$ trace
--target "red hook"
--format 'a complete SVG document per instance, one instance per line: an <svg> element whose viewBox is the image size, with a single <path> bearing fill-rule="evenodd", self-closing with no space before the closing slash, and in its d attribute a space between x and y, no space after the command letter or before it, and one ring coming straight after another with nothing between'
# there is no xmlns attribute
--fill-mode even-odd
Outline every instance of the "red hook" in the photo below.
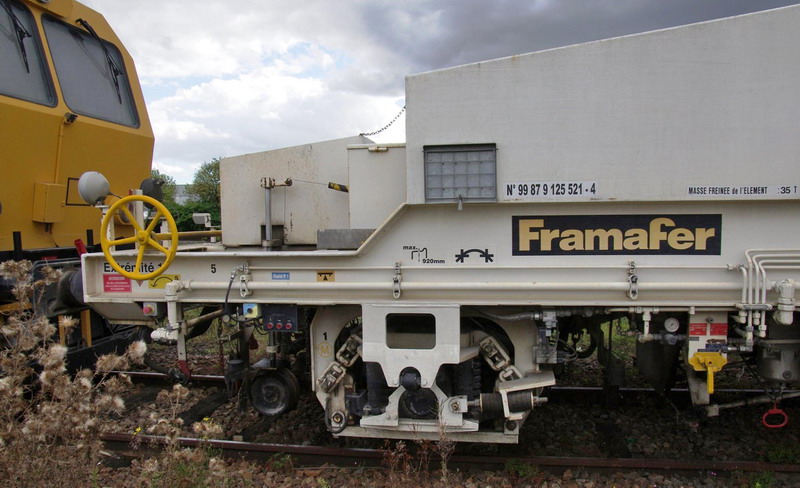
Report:
<svg viewBox="0 0 800 488"><path fill-rule="evenodd" d="M775 402L772 408L765 413L762 418L762 422L765 427L774 429L778 428L782 428L786 426L788 422L788 415L781 409L777 407L777 402ZM782 422L778 423L769 423L767 418L771 416L777 416L782 417Z"/></svg>

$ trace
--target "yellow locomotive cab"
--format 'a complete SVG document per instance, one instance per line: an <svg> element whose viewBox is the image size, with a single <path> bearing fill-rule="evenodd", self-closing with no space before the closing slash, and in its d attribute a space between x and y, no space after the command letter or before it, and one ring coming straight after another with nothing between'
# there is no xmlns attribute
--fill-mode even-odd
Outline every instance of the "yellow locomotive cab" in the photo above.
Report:
<svg viewBox="0 0 800 488"><path fill-rule="evenodd" d="M79 3L68 0L37 1L0 0L0 119L0 165L6 176L0 194L0 260L14 258L36 259L67 256L73 253L75 239L80 239L90 246L99 242L100 219L96 210L86 204L78 195L77 184L80 175L90 170L103 172L112 183L111 192L123 196L149 176L153 149L153 135L132 59L103 16ZM120 226L119 235L131 235L130 227Z"/></svg>
<svg viewBox="0 0 800 488"><path fill-rule="evenodd" d="M32 260L34 277L46 263L63 271L60 282L44 291L48 297L36 305L36 312L56 321L62 314L80 319L80 329L68 335L60 333L60 341L69 347L68 357L71 368L92 364L97 355L120 349L139 336L140 321L109 321L101 311L82 303L79 252L99 250L101 221L99 212L80 197L78 189L79 176L90 171L102 172L111 179L110 193L123 197L149 177L153 150L153 135L132 59L103 16L81 4L70 0L0 0L0 169L4 172L0 190L0 260ZM18 309L12 281L0 276L0 311ZM133 235L133 226L121 221L115 235L121 239Z"/></svg>

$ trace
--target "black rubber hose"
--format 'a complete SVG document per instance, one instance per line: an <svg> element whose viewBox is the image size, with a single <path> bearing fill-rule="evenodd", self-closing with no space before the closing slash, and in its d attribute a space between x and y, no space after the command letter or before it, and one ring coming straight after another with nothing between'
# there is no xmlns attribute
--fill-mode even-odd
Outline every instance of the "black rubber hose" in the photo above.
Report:
<svg viewBox="0 0 800 488"><path fill-rule="evenodd" d="M215 318L210 318L210 319L202 321L190 328L186 336L187 340L197 337L205 333L209 329ZM203 307L200 314L202 316L209 314L215 311L217 307Z"/></svg>
<svg viewBox="0 0 800 488"><path fill-rule="evenodd" d="M152 360L149 354L145 354L143 361L145 365L156 372L169 375L170 373L170 369L159 365Z"/></svg>

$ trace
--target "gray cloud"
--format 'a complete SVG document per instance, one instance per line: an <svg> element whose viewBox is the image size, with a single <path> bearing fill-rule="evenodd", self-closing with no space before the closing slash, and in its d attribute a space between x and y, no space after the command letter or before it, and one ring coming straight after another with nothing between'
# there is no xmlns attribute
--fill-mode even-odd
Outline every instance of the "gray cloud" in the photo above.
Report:
<svg viewBox="0 0 800 488"><path fill-rule="evenodd" d="M613 37L654 30L795 4L797 0L541 0L525 2L510 0L462 0L454 3L430 0L414 2L372 2L363 7L364 27L370 40L403 57L405 62L416 72L430 70ZM399 20L406 16L422 19L419 26ZM435 12L435 29L428 25Z"/></svg>

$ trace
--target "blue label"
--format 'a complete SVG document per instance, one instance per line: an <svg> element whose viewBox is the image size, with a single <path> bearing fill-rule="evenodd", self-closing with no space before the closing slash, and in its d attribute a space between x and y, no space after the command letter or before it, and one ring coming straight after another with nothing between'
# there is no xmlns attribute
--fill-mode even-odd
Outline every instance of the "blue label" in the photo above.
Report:
<svg viewBox="0 0 800 488"><path fill-rule="evenodd" d="M284 280L282 281L290 280L290 273L288 272L273 272L272 275L272 280Z"/></svg>

